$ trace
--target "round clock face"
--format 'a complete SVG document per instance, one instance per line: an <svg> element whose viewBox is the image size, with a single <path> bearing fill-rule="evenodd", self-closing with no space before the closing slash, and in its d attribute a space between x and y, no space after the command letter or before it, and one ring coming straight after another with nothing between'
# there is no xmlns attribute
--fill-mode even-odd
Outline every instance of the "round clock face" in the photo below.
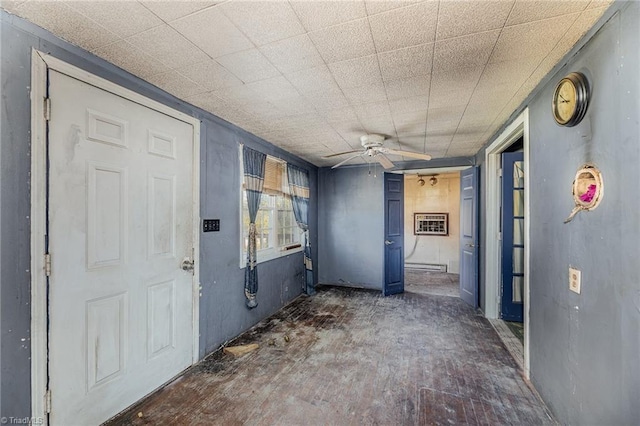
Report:
<svg viewBox="0 0 640 426"><path fill-rule="evenodd" d="M557 123L564 126L574 126L580 122L586 112L589 95L587 80L581 73L571 73L560 81L556 87L553 98L553 116Z"/></svg>
<svg viewBox="0 0 640 426"><path fill-rule="evenodd" d="M554 109L554 115L557 121L561 124L566 124L574 114L576 110L576 90L572 82L566 79L563 79L558 86L556 90L556 95L554 99L555 106Z"/></svg>

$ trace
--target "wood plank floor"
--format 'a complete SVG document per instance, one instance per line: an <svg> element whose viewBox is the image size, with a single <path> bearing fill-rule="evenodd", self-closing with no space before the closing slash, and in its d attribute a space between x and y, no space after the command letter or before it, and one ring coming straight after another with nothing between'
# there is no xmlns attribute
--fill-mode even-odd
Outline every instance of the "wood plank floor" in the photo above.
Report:
<svg viewBox="0 0 640 426"><path fill-rule="evenodd" d="M242 335L233 344L259 343L259 349L238 359L218 351L187 371L183 376L112 420L111 425L463 425L537 425L555 424L544 407L523 380L517 367L487 320L458 298L407 292L399 296L382 297L379 292L322 286L315 297L302 296L273 316Z"/></svg>

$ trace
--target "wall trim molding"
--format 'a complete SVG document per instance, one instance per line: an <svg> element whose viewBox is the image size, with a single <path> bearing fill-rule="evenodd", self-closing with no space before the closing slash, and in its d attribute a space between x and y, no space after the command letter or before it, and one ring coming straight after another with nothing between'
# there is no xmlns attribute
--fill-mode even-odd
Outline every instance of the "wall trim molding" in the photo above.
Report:
<svg viewBox="0 0 640 426"><path fill-rule="evenodd" d="M199 271L200 247L200 120L154 100L95 75L45 53L32 48L31 85L31 183L31 350L31 410L33 418L46 419L47 409L46 399L48 376L48 362L47 349L48 345L47 278L45 274L46 233L47 179L46 173L47 161L47 126L45 118L45 99L48 95L48 69L57 71L189 124L193 127L193 162L192 166L193 188L193 216L192 220L194 272L192 283L193 310L192 315L193 336L192 343L192 365L199 361L199 311L200 289Z"/></svg>
<svg viewBox="0 0 640 426"><path fill-rule="evenodd" d="M492 319L499 319L501 275L501 253L499 233L500 227L500 180L498 173L501 166L501 160L500 155L519 138L523 136L523 142L525 177L525 254L524 269L525 273L524 286L524 371L525 377L529 380L529 369L530 365L529 352L530 266L530 205L529 116L529 109L525 108L523 112L512 121L487 148L485 152L486 177L485 181L486 197L486 225L485 284L484 298L485 302L485 317Z"/></svg>

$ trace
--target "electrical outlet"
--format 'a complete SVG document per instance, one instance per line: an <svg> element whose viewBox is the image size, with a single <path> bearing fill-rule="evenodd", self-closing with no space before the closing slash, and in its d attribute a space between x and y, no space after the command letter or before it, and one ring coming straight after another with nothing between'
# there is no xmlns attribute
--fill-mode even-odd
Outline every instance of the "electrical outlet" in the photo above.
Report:
<svg viewBox="0 0 640 426"><path fill-rule="evenodd" d="M581 292L581 271L577 269L570 267L569 270L569 289L574 292L578 294L582 293Z"/></svg>

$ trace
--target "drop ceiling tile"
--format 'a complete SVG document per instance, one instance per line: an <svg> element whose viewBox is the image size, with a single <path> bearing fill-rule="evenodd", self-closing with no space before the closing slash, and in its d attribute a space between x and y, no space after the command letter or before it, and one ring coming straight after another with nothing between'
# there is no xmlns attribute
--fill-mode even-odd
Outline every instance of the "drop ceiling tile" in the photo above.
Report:
<svg viewBox="0 0 640 426"><path fill-rule="evenodd" d="M295 0L290 2L298 17L307 31L313 31L346 22L365 17L366 13L364 2L360 0L354 1L305 1Z"/></svg>
<svg viewBox="0 0 640 426"><path fill-rule="evenodd" d="M175 71L172 70L167 72L150 76L147 80L151 83L181 99L183 99L197 94L206 92L207 90L202 86L201 86Z"/></svg>
<svg viewBox="0 0 640 426"><path fill-rule="evenodd" d="M349 107L349 103L341 90L337 86L334 88L326 89L313 92L314 91L305 92L304 97L313 105L316 110L321 112Z"/></svg>
<svg viewBox="0 0 640 426"><path fill-rule="evenodd" d="M70 43L90 51L95 49L112 43L120 39L116 34L112 32L72 9L62 2L33 1L29 1L20 5L15 9L15 13L19 16L28 20L50 31Z"/></svg>
<svg viewBox="0 0 640 426"><path fill-rule="evenodd" d="M250 113L258 119L267 121L272 128L275 128L275 124L272 120L285 117L285 113L278 110L272 103L256 100L254 100L250 102L239 102L238 105L240 108Z"/></svg>
<svg viewBox="0 0 640 426"><path fill-rule="evenodd" d="M344 88L343 91L345 96L352 106L354 105L371 102L377 102L386 100L386 92L382 83L374 83L364 86L352 87Z"/></svg>
<svg viewBox="0 0 640 426"><path fill-rule="evenodd" d="M220 6L225 15L232 21L258 46L305 33L305 30L288 2L284 1L229 1Z"/></svg>
<svg viewBox="0 0 640 426"><path fill-rule="evenodd" d="M327 63L342 61L374 54L375 49L368 21L366 18L326 28L313 32L308 33L314 43L320 54Z"/></svg>
<svg viewBox="0 0 640 426"><path fill-rule="evenodd" d="M331 72L325 64L317 67L312 68L284 75L293 86L297 88L299 92L303 94L311 92L317 92L323 90L339 90L338 85L337 85Z"/></svg>
<svg viewBox="0 0 640 426"><path fill-rule="evenodd" d="M245 84L241 85L228 87L216 90L213 94L221 98L233 103L242 104L250 103L256 101L256 96L254 92Z"/></svg>
<svg viewBox="0 0 640 426"><path fill-rule="evenodd" d="M382 52L412 46L429 43L435 41L435 31L437 22L438 10L438 2L425 2L407 7L400 8L376 15L369 18L371 29L377 52Z"/></svg>
<svg viewBox="0 0 640 426"><path fill-rule="evenodd" d="M153 0L151 1L142 1L141 3L159 17L166 22L169 22L214 5L220 3L220 1L206 1L192 0L178 1L174 0L168 1L159 1Z"/></svg>
<svg viewBox="0 0 640 426"><path fill-rule="evenodd" d="M73 1L65 3L72 8L123 38L130 36L165 23L140 3L133 1L108 1Z"/></svg>
<svg viewBox="0 0 640 426"><path fill-rule="evenodd" d="M397 134L399 138L407 137L413 135L417 135L424 134L426 129L426 113L407 113L393 116L393 120Z"/></svg>
<svg viewBox="0 0 640 426"><path fill-rule="evenodd" d="M423 76L410 77L410 78L386 81L384 83L389 101L390 100L397 100L415 96L427 96L429 93L431 75L421 75Z"/></svg>
<svg viewBox="0 0 640 426"><path fill-rule="evenodd" d="M382 134L393 137L396 137L395 126L390 115L385 117L378 117L362 119L360 121L367 133L371 133Z"/></svg>
<svg viewBox="0 0 640 426"><path fill-rule="evenodd" d="M356 112L357 116L361 118L366 117L389 116L391 113L388 102L384 101L385 102L376 102L357 105L353 107L354 111Z"/></svg>
<svg viewBox="0 0 640 426"><path fill-rule="evenodd" d="M257 98L269 102L277 101L284 98L298 96L299 94L295 88L282 75L274 77L250 83L249 82L246 86L256 94Z"/></svg>
<svg viewBox="0 0 640 426"><path fill-rule="evenodd" d="M177 69L177 71L188 78L206 88L209 90L216 90L221 88L244 84L238 78L228 71L214 60L208 59L208 60Z"/></svg>
<svg viewBox="0 0 640 426"><path fill-rule="evenodd" d="M93 53L102 58L127 71L145 80L152 75L167 72L169 68L124 40L121 40L114 43L95 49Z"/></svg>
<svg viewBox="0 0 640 426"><path fill-rule="evenodd" d="M11 13L15 14L18 7L26 2L26 0L3 0L1 1L0 2L0 7L5 10Z"/></svg>
<svg viewBox="0 0 640 426"><path fill-rule="evenodd" d="M342 89L366 85L367 84L382 84L382 79L378 63L378 58L374 55L328 64L335 80Z"/></svg>
<svg viewBox="0 0 640 426"><path fill-rule="evenodd" d="M285 116L294 116L300 114L317 114L317 113L312 103L308 99L304 97L299 95L283 98L279 100L274 102L275 108Z"/></svg>
<svg viewBox="0 0 640 426"><path fill-rule="evenodd" d="M215 58L255 47L252 42L222 13L219 7L213 7L187 16L178 20L172 22L171 26L191 41L210 56Z"/></svg>
<svg viewBox="0 0 640 426"><path fill-rule="evenodd" d="M444 73L432 75L431 87L429 95L429 108L434 108L458 105L466 105L483 71L483 67L473 67L469 68L463 68Z"/></svg>
<svg viewBox="0 0 640 426"><path fill-rule="evenodd" d="M603 7L607 8L615 1L613 0L592 0L588 5L586 9L598 8L602 8Z"/></svg>
<svg viewBox="0 0 640 426"><path fill-rule="evenodd" d="M437 32L437 40L441 40L489 30L502 28L514 3L514 0L490 0L484 1L467 0L463 1L444 1L440 2Z"/></svg>
<svg viewBox="0 0 640 426"><path fill-rule="evenodd" d="M425 142L425 135L424 133L421 135L408 135L398 138L398 142L402 150L409 150L419 152L424 152Z"/></svg>
<svg viewBox="0 0 640 426"><path fill-rule="evenodd" d="M218 62L246 83L252 82L276 76L280 74L278 70L270 63L257 48L251 49L217 58Z"/></svg>
<svg viewBox="0 0 640 426"><path fill-rule="evenodd" d="M487 64L487 65L479 81L475 91L479 93L481 98L492 93L500 93L499 88L503 88L508 87L518 89L526 79L530 77L540 62L540 58L535 57L500 62Z"/></svg>
<svg viewBox="0 0 640 426"><path fill-rule="evenodd" d="M389 105L392 115L404 114L414 112L426 112L428 108L428 104L429 100L428 96L414 96L410 97L399 99L389 101Z"/></svg>
<svg viewBox="0 0 640 426"><path fill-rule="evenodd" d="M367 10L367 14L370 16L385 12L394 9L409 6L416 4L420 0L396 0L392 1L378 0L365 0L365 5Z"/></svg>
<svg viewBox="0 0 640 426"><path fill-rule="evenodd" d="M190 96L185 98L186 101L193 105L211 113L217 115L218 111L229 109L237 109L234 105L229 102L210 92L206 92Z"/></svg>
<svg viewBox="0 0 640 426"><path fill-rule="evenodd" d="M126 39L130 43L172 69L184 67L184 66L204 61L208 59L207 55L196 47L175 30L167 25L163 25L135 35Z"/></svg>
<svg viewBox="0 0 640 426"><path fill-rule="evenodd" d="M589 1L581 0L547 1L517 0L507 20L505 25L509 26L546 19L549 18L580 12L587 7Z"/></svg>
<svg viewBox="0 0 640 426"><path fill-rule="evenodd" d="M466 108L466 105L454 105L450 106L435 108L429 108L428 113L428 121L433 122L447 120L452 120L459 121L463 114Z"/></svg>
<svg viewBox="0 0 640 426"><path fill-rule="evenodd" d="M346 122L357 122L358 118L353 108L349 106L333 109L323 111L322 114L328 123L333 125L334 124Z"/></svg>
<svg viewBox="0 0 640 426"><path fill-rule="evenodd" d="M325 63L317 51L314 45L306 34L301 35L282 40L260 47L260 50L278 70L283 73L292 73L296 71L316 67Z"/></svg>
<svg viewBox="0 0 640 426"><path fill-rule="evenodd" d="M435 73L442 72L446 72L450 70L462 68L484 66L488 61L500 33L500 30L494 30L486 32L474 34L436 42L435 47L433 68Z"/></svg>
<svg viewBox="0 0 640 426"><path fill-rule="evenodd" d="M427 44L386 52L378 54L382 77L384 81L394 80L429 74L431 73L433 53L433 44Z"/></svg>
<svg viewBox="0 0 640 426"><path fill-rule="evenodd" d="M567 30L573 23L578 18L579 14L575 14L507 27L505 27L499 37L494 50L490 58L489 62L500 62L520 58L536 56L542 58L548 54L561 39Z"/></svg>

